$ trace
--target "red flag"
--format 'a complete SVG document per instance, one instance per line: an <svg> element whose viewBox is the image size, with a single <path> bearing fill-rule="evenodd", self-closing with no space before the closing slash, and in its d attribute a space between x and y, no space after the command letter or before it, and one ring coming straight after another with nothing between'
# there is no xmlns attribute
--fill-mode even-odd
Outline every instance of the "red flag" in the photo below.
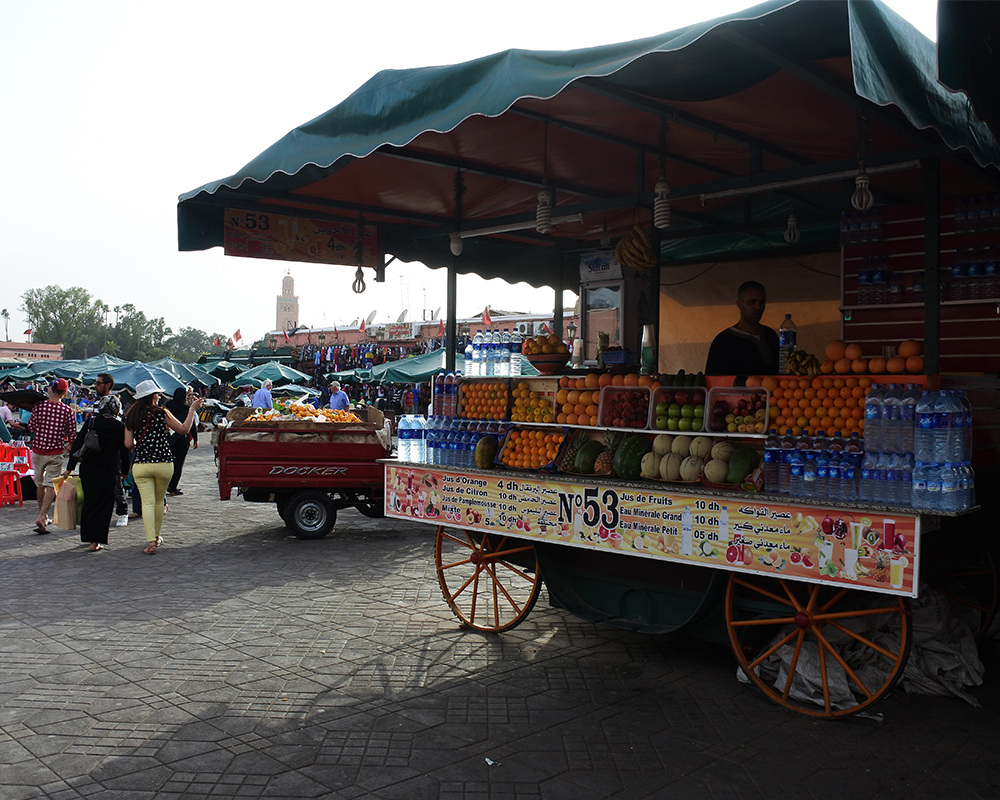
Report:
<svg viewBox="0 0 1000 800"><path fill-rule="evenodd" d="M334 330L334 338L339 338L339 333L336 325L335 323Z"/></svg>
<svg viewBox="0 0 1000 800"><path fill-rule="evenodd" d="M286 330L283 329L284 339L287 344L290 340L290 338Z"/></svg>
<svg viewBox="0 0 1000 800"><path fill-rule="evenodd" d="M220 338L218 337L216 337L214 341L214 346L219 346L220 344Z"/></svg>
<svg viewBox="0 0 1000 800"><path fill-rule="evenodd" d="M235 342L240 342L242 339L240 329L236 329L238 330L233 334L233 337L232 337Z"/></svg>
<svg viewBox="0 0 1000 800"><path fill-rule="evenodd" d="M362 319L359 327L359 331L360 333L364 333L366 328L366 320Z"/></svg>
<svg viewBox="0 0 1000 800"><path fill-rule="evenodd" d="M235 347L233 340L230 338L227 342L227 348L231 350Z"/></svg>
<svg viewBox="0 0 1000 800"><path fill-rule="evenodd" d="M492 325L492 321L489 312L489 306L487 305L483 313L482 317L482 321L483 325L488 327Z"/></svg>
<svg viewBox="0 0 1000 800"><path fill-rule="evenodd" d="M543 331L547 333L548 334L552 334L553 332L545 322L543 322L541 326Z"/></svg>
<svg viewBox="0 0 1000 800"><path fill-rule="evenodd" d="M444 336L446 332L444 320L441 318L438 331L438 336Z"/></svg>
<svg viewBox="0 0 1000 800"><path fill-rule="evenodd" d="M25 330L23 334L24 335L31 335L32 331L32 329L30 328L26 330Z"/></svg>

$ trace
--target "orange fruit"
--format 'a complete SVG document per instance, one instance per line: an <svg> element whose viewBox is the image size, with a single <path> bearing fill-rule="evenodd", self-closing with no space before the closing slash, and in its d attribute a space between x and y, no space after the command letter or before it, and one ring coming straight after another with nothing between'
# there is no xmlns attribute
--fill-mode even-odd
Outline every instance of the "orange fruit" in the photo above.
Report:
<svg viewBox="0 0 1000 800"><path fill-rule="evenodd" d="M924 369L924 359L919 355L914 355L907 358L905 364L907 372L914 374L921 374Z"/></svg>
<svg viewBox="0 0 1000 800"><path fill-rule="evenodd" d="M760 377L756 376L748 376L745 385L748 387L758 387L762 386L762 381Z"/></svg>
<svg viewBox="0 0 1000 800"><path fill-rule="evenodd" d="M871 386L873 382L871 378L863 377L859 379L859 385L863 388L867 388Z"/></svg>
<svg viewBox="0 0 1000 800"><path fill-rule="evenodd" d="M868 372L869 360L858 356L852 363L851 366L852 371L857 374Z"/></svg>
<svg viewBox="0 0 1000 800"><path fill-rule="evenodd" d="M851 370L852 364L851 360L845 357L836 361L834 365L834 371L839 374L849 373Z"/></svg>
<svg viewBox="0 0 1000 800"><path fill-rule="evenodd" d="M612 385L616 386L620 386L624 385L624 375L618 374L613 376Z"/></svg>
<svg viewBox="0 0 1000 800"><path fill-rule="evenodd" d="M834 361L827 359L821 363L820 368L820 372L823 374L829 374L833 372L835 366Z"/></svg>
<svg viewBox="0 0 1000 800"><path fill-rule="evenodd" d="M778 379L772 376L768 376L763 378L762 377L761 385L770 392L773 392L779 387L779 383Z"/></svg>
<svg viewBox="0 0 1000 800"><path fill-rule="evenodd" d="M846 346L844 356L852 361L862 357L862 348L857 344L850 344Z"/></svg>
<svg viewBox="0 0 1000 800"><path fill-rule="evenodd" d="M843 340L838 339L830 342L825 349L825 358L831 362L835 362L846 355L845 351L847 346Z"/></svg>
<svg viewBox="0 0 1000 800"><path fill-rule="evenodd" d="M590 389L594 389L599 388L600 384L600 380L599 376L595 373L589 373L585 378L586 388Z"/></svg>
<svg viewBox="0 0 1000 800"><path fill-rule="evenodd" d="M922 353L922 346L916 341L911 339L905 341L900 344L897 351L899 356L903 357L905 359L915 356L920 356Z"/></svg>
<svg viewBox="0 0 1000 800"><path fill-rule="evenodd" d="M635 386L639 385L639 378L637 374L633 373L629 373L624 376L624 386Z"/></svg>
<svg viewBox="0 0 1000 800"><path fill-rule="evenodd" d="M559 378L559 386L563 388L568 388L569 386L570 380L567 376L563 376Z"/></svg>
<svg viewBox="0 0 1000 800"><path fill-rule="evenodd" d="M896 356L887 360L886 365L886 371L891 374L898 374L904 372L906 367L906 359L900 356Z"/></svg>
<svg viewBox="0 0 1000 800"><path fill-rule="evenodd" d="M603 372L598 377L598 386L603 387L608 385L612 385L613 381L613 376L607 372Z"/></svg>
<svg viewBox="0 0 1000 800"><path fill-rule="evenodd" d="M638 386L649 386L653 383L653 379L648 375L640 375L638 379ZM750 385L748 381L748 385Z"/></svg>
<svg viewBox="0 0 1000 800"><path fill-rule="evenodd" d="M874 374L881 374L886 371L887 363L885 359L881 357L872 357L868 363L868 370Z"/></svg>

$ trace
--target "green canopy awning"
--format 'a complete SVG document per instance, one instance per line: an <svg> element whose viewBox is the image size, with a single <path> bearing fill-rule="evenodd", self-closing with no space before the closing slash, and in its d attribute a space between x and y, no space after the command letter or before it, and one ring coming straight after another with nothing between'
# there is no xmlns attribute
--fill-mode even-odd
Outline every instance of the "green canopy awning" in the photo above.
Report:
<svg viewBox="0 0 1000 800"><path fill-rule="evenodd" d="M293 383L302 383L311 380L311 376L307 374L277 362L268 362L246 370L239 377L240 382L251 380L261 381L271 380L273 384L278 385Z"/></svg>
<svg viewBox="0 0 1000 800"><path fill-rule="evenodd" d="M505 227L464 239L456 270L536 285L574 285L579 251L592 249L604 235L621 236L633 223L650 224L656 183L664 171L675 224L663 232L667 239L782 228L792 201L801 226L833 224L847 205L854 183L843 175L858 168L858 113L869 121L864 156L873 179L878 202L918 202L923 197L922 159L942 159L942 192L955 196L970 193L969 180L995 181L1000 149L988 128L970 113L965 100L937 83L935 45L878 0L772 0L745 10L665 34L623 43L562 52L511 50L455 65L380 72L337 106L287 134L237 173L181 195L178 207L179 249L201 250L223 244L227 207L353 223L360 213L377 234L379 252L438 268L450 262L449 239L458 219L462 232ZM538 234L534 218L543 186L554 191L555 228ZM827 234L797 247L828 249L837 242ZM763 199L769 194L783 202L779 217ZM759 188L779 181L792 184L772 191Z"/></svg>

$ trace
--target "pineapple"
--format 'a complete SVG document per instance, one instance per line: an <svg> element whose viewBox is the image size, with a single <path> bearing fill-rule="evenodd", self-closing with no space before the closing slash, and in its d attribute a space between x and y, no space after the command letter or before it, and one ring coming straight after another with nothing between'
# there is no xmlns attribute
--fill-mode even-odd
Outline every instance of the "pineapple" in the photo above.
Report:
<svg viewBox="0 0 1000 800"><path fill-rule="evenodd" d="M886 551L880 550L875 553L875 564L871 571L871 577L877 582L887 582L889 577L889 564L890 554Z"/></svg>
<svg viewBox="0 0 1000 800"><path fill-rule="evenodd" d="M622 432L608 432L606 440L606 447L596 459L594 469L596 474L609 475L612 473L613 461L615 452L624 440L625 436Z"/></svg>
<svg viewBox="0 0 1000 800"><path fill-rule="evenodd" d="M589 439L588 434L583 431L577 431L571 439L562 458L559 463L558 470L564 473L572 473L574 464L577 454L580 449Z"/></svg>

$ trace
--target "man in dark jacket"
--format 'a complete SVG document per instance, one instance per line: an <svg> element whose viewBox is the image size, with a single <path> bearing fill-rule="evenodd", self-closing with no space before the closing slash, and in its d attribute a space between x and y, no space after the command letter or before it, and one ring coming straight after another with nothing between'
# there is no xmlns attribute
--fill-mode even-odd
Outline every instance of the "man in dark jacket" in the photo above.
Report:
<svg viewBox="0 0 1000 800"><path fill-rule="evenodd" d="M779 341L777 333L771 328L759 323L766 307L766 294L764 286L755 281L748 281L740 285L737 296L737 306L740 312L740 319L736 324L718 334L712 342L704 372L709 375L773 375L779 373L778 360Z"/></svg>

